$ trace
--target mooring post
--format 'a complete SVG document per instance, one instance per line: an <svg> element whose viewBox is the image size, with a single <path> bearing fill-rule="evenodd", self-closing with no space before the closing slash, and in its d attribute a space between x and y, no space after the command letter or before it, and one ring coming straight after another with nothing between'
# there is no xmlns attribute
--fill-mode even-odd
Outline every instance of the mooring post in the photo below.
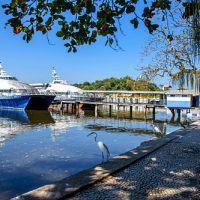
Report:
<svg viewBox="0 0 200 200"><path fill-rule="evenodd" d="M154 105L153 110L153 120L155 120L155 109L156 107Z"/></svg>
<svg viewBox="0 0 200 200"><path fill-rule="evenodd" d="M146 121L147 118L147 105L143 108L145 108L145 114L144 117Z"/></svg>
<svg viewBox="0 0 200 200"><path fill-rule="evenodd" d="M132 119L132 114L133 106L130 106L130 119Z"/></svg>
<svg viewBox="0 0 200 200"><path fill-rule="evenodd" d="M60 105L60 109L62 112L63 108L63 102L61 100Z"/></svg>
<svg viewBox="0 0 200 200"><path fill-rule="evenodd" d="M175 113L174 109L170 109L171 112L173 117L175 116Z"/></svg>
<svg viewBox="0 0 200 200"><path fill-rule="evenodd" d="M181 109L177 109L178 119L180 119L181 115Z"/></svg>
<svg viewBox="0 0 200 200"><path fill-rule="evenodd" d="M75 103L75 113L78 114L79 112L79 103Z"/></svg>
<svg viewBox="0 0 200 200"><path fill-rule="evenodd" d="M95 104L95 117L98 117L98 106L99 105Z"/></svg>
<svg viewBox="0 0 200 200"><path fill-rule="evenodd" d="M76 111L75 112L76 106L73 102L72 107L72 113L75 113Z"/></svg>
<svg viewBox="0 0 200 200"><path fill-rule="evenodd" d="M66 107L66 112L68 113L69 108L69 104L67 102Z"/></svg>
<svg viewBox="0 0 200 200"><path fill-rule="evenodd" d="M112 115L112 105L109 105L109 117L113 116Z"/></svg>

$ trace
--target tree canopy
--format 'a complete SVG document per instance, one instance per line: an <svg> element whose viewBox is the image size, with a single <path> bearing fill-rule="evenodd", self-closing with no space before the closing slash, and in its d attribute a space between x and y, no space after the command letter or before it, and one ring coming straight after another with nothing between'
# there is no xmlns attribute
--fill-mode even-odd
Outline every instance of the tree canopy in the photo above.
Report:
<svg viewBox="0 0 200 200"><path fill-rule="evenodd" d="M85 90L123 90L130 91L134 90L151 91L158 91L159 89L156 85L156 84L143 80L135 80L128 76L121 78L110 78L102 80L98 80L92 83L86 82L81 83L83 84L74 84L74 86L78 87Z"/></svg>
<svg viewBox="0 0 200 200"><path fill-rule="evenodd" d="M40 32L43 34L47 35L50 30L56 29L56 35L64 40L64 44L68 49L69 52L76 52L76 47L80 45L95 43L99 35L106 38L106 44L111 46L119 44L115 35L120 29L120 21L125 15L129 15L133 18L129 22L134 28L138 28L139 23L144 24L151 33L158 28L159 24L154 22L154 18L158 15L162 15L161 21L166 21L166 12L171 10L171 5L178 2L185 8L184 17L189 18L192 16L196 20L195 24L199 23L197 13L199 13L199 9L193 9L197 8L198 0L186 1L177 0L173 1L167 0L157 0L149 1L145 0L141 1L137 0L59 0L10 0L2 6L5 12L9 17L7 24L12 27L14 33L16 34L23 33L23 39L29 42L32 38L36 31ZM143 9L142 13L138 12L139 3L142 4ZM199 37L196 35L196 38L199 42Z"/></svg>
<svg viewBox="0 0 200 200"><path fill-rule="evenodd" d="M146 42L146 46L144 49L144 56L152 57L152 61L146 66L141 67L143 77L151 81L155 76L159 75L163 77L168 75L170 79L176 77L176 82L178 81L177 78L180 78L180 84L182 81L182 74L185 73L187 77L193 79L193 75L195 75L198 68L198 64L194 58L200 57L200 51L193 46L193 41L191 46L191 41L189 38L191 33L191 27L193 27L193 21L188 21L187 17L192 14L189 12L195 13L197 8L194 8L188 3L191 7L192 8L186 7L186 10L180 8L178 5L171 7L171 12L174 14L168 15L168 23L170 23L170 26L166 26L165 24L161 24L157 29L152 35L148 42ZM191 76L188 75L190 71ZM169 30L170 32L170 38L169 35ZM176 74L176 76L173 75Z"/></svg>

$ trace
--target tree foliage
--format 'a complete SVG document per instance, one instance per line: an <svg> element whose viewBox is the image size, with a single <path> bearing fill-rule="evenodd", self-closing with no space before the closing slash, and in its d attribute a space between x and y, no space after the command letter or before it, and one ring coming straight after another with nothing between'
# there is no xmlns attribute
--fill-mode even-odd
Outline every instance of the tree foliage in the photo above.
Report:
<svg viewBox="0 0 200 200"><path fill-rule="evenodd" d="M158 26L158 24L153 23L153 18L157 11L163 11L163 16L165 10L170 10L171 6L171 1L167 0L155 0L150 3L145 0L143 0L143 12L138 14L137 9L139 0L62 0L9 0L8 3L2 6L5 12L9 17L7 24L13 28L13 32L16 34L23 33L23 39L29 42L32 38L36 31L38 31L46 35L56 26L56 35L64 40L69 52L71 51L76 52L76 47L80 45L89 44L96 42L98 36L106 37L106 44L111 45L118 44L117 40L115 36L116 32L120 30L120 20L126 15L131 15L132 18L129 23L136 29L141 21L144 24L151 34Z"/></svg>
<svg viewBox="0 0 200 200"><path fill-rule="evenodd" d="M185 8L183 15L183 18L188 19L188 24L190 28L190 38L193 38L189 41L191 41L191 43L196 55L199 55L200 53L200 4L199 0L189 0L185 2L184 1L183 5ZM195 56L194 58L196 58Z"/></svg>
<svg viewBox="0 0 200 200"><path fill-rule="evenodd" d="M179 89L191 89L195 91L197 93L199 93L200 89L200 70L185 69L185 70L180 71L172 75L172 80L173 84L178 86Z"/></svg>
<svg viewBox="0 0 200 200"><path fill-rule="evenodd" d="M102 80L98 80L92 83L86 82L81 83L83 84L74 84L74 86L78 87L85 90L122 90L131 91L135 90L150 91L158 91L159 89L155 84L144 80L133 80L131 77L127 76L126 77L120 78L110 78Z"/></svg>
<svg viewBox="0 0 200 200"><path fill-rule="evenodd" d="M178 3L182 7L183 11L182 17L188 20L191 30L191 39L194 49L199 52L200 48L200 17L199 19L200 11L200 5L199 0L176 0L172 1L168 0L154 0L150 1L144 0L139 2L143 8L143 12L138 12L139 0L62 0L9 0L2 5L5 13L9 18L6 24L12 27L14 33L16 34L23 33L23 39L29 42L37 31L48 36L48 32L53 30L55 26L56 35L65 41L64 45L67 47L69 52L76 52L76 47L80 45L89 44L96 42L98 36L106 37L106 44L111 46L118 45L118 42L115 35L117 31L121 30L120 22L124 17L125 15L129 15L133 18L129 22L134 28L138 28L139 23L141 22L146 26L150 33L152 33L158 28L160 21L164 21L168 24L168 20L167 15L171 13L172 6ZM155 24L154 19L162 14L159 22L158 20ZM168 37L172 39L170 33Z"/></svg>
<svg viewBox="0 0 200 200"><path fill-rule="evenodd" d="M183 18L184 9L182 9L177 5L170 10L177 16L174 19L174 15L168 15L168 22L170 22L170 26L162 25L156 30L152 37L147 43L146 48L145 46L144 56L152 56L152 62L146 66L141 67L142 72L142 76L148 78L148 80L152 80L158 75L162 77L168 75L172 78L174 73L183 73L189 71L191 72L197 70L197 64L193 58L200 56L200 52L196 51L196 49L191 46L190 40L188 37L188 31L191 29L188 25L188 19ZM170 35L168 34L170 30Z"/></svg>

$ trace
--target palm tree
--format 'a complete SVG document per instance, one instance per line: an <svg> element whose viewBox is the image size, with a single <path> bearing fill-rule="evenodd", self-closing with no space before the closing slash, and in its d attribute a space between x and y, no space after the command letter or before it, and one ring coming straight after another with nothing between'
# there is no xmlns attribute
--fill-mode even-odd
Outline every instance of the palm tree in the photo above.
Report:
<svg viewBox="0 0 200 200"><path fill-rule="evenodd" d="M200 58L200 4L199 0L188 0L184 3L183 4L185 8L185 11L183 15L184 18L187 18L190 23L190 32L191 44L193 48L195 53L194 54L194 58Z"/></svg>
<svg viewBox="0 0 200 200"><path fill-rule="evenodd" d="M177 85L179 88L180 89L184 89L185 87L191 89L195 91L195 93L199 93L200 91L200 70L187 69L183 69L185 70L180 71L177 73L173 74L172 79L173 84Z"/></svg>

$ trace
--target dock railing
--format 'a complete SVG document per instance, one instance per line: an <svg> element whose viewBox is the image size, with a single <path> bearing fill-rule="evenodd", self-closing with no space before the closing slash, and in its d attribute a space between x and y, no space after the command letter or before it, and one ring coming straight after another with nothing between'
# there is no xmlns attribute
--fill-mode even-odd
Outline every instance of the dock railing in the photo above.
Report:
<svg viewBox="0 0 200 200"><path fill-rule="evenodd" d="M75 98L70 98L62 101L66 101L71 102L69 101L78 102L84 102L84 103L88 102L93 102L105 104L118 104L125 105L139 104L144 105L144 104L148 105L152 105L165 106L166 104L166 100L157 98L123 98L117 98L99 97L73 97Z"/></svg>

